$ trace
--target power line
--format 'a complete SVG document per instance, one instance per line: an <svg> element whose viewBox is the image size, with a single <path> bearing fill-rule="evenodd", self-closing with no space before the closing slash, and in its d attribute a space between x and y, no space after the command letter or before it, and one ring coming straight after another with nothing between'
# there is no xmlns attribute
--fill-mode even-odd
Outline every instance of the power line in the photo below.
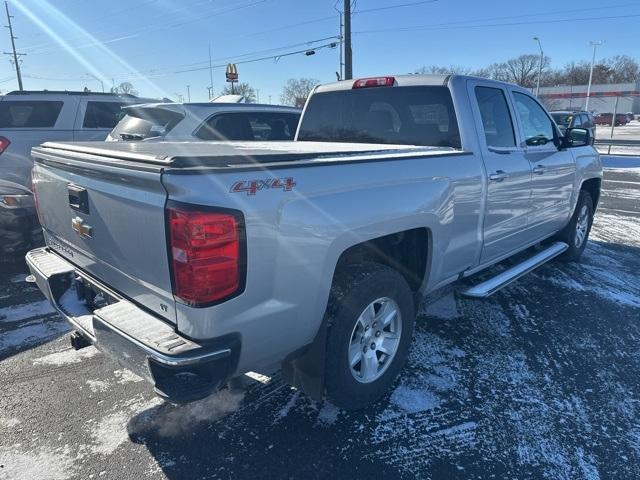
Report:
<svg viewBox="0 0 640 480"><path fill-rule="evenodd" d="M254 51L241 54L227 56L214 59L216 61L223 61L232 60L236 63L240 62L245 58L261 54L272 53L276 56L275 54L280 51L303 46L307 46L313 49L313 44L329 40L339 40L339 37L335 36L330 36L321 38L273 48ZM207 59L206 61L203 61L176 65L151 69L140 70L133 73L128 72L119 74L115 74L118 78L122 78L128 75L137 75L141 73L159 74L164 73L171 73L182 67L198 67L200 66L208 68L209 63Z"/></svg>
<svg viewBox="0 0 640 480"><path fill-rule="evenodd" d="M448 25L436 24L416 26L411 26L385 29L365 30L353 32L359 34L393 32L431 31L436 30L464 29L471 28L484 28L489 27L512 26L555 23L586 21L615 19L640 17L640 14L628 14L624 15L591 17L541 20L517 22L474 25Z"/></svg>

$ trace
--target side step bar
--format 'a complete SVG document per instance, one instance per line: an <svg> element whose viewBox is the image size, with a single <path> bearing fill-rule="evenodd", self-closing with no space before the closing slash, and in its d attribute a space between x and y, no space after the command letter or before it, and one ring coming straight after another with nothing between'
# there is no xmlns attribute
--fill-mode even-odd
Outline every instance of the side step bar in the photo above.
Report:
<svg viewBox="0 0 640 480"><path fill-rule="evenodd" d="M563 242L556 242L533 256L516 265L481 283L462 291L462 295L477 298L483 298L489 296L523 276L540 266L548 262L568 249L568 245Z"/></svg>

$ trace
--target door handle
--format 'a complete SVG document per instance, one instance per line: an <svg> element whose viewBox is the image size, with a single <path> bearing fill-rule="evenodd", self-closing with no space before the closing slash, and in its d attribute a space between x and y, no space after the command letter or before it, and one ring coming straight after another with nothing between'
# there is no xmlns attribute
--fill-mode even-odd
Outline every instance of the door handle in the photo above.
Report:
<svg viewBox="0 0 640 480"><path fill-rule="evenodd" d="M509 174L502 170L497 170L496 172L489 175L489 180L492 181L501 182L505 179L509 177Z"/></svg>
<svg viewBox="0 0 640 480"><path fill-rule="evenodd" d="M546 167L542 165L537 165L537 166L533 168L533 173L540 175L545 173L546 169Z"/></svg>

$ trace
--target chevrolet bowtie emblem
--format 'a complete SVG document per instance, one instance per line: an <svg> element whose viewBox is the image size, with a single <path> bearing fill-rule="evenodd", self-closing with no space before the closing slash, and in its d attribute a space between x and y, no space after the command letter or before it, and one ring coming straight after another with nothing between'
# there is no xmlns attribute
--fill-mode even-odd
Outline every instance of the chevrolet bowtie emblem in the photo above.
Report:
<svg viewBox="0 0 640 480"><path fill-rule="evenodd" d="M92 227L88 225L84 224L84 220L80 217L76 217L72 219L72 228L80 237L85 238L91 238Z"/></svg>

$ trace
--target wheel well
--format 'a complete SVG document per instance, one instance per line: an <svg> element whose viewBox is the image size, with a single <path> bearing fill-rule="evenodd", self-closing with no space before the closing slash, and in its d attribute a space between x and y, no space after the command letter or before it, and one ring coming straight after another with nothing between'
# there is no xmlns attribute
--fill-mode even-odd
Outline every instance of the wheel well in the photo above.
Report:
<svg viewBox="0 0 640 480"><path fill-rule="evenodd" d="M425 277L430 259L430 232L424 228L417 228L379 237L366 241L348 248L339 258L336 271L346 266L366 262L374 262L383 264L395 269L403 276L413 291L418 291Z"/></svg>
<svg viewBox="0 0 640 480"><path fill-rule="evenodd" d="M589 179L584 181L580 189L587 191L590 195L592 199L593 203L594 212L598 204L601 188L601 179L597 178L592 178L594 179Z"/></svg>

